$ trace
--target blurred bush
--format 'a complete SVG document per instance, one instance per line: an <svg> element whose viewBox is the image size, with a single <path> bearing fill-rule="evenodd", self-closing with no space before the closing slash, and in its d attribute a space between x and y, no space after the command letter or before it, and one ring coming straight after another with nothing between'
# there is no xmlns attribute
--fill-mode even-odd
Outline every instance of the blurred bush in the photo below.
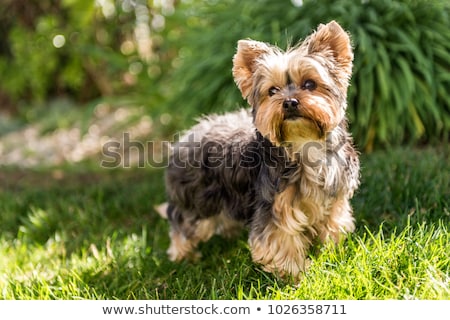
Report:
<svg viewBox="0 0 450 320"><path fill-rule="evenodd" d="M450 129L450 4L445 0L284 0L280 1L198 0L3 0L0 10L0 109L7 106L16 111L23 105L31 106L57 96L67 96L78 101L88 101L100 97L131 97L153 114L167 113L172 117L171 130L186 128L196 116L207 112L230 110L244 104L231 76L231 65L237 39L251 38L276 44L282 47L295 43L305 37L320 24L335 19L351 33L355 50L354 73L349 94L349 113L351 129L359 146L368 150L378 146L436 141L448 142Z"/></svg>
<svg viewBox="0 0 450 320"><path fill-rule="evenodd" d="M178 89L169 105L182 107L183 116L233 108L242 101L231 77L231 60L238 39L250 37L259 40L277 44L285 48L288 43L295 43L306 36L321 23L334 19L351 33L355 50L354 73L349 94L349 114L355 139L361 147L370 150L376 145L391 145L408 142L413 143L444 139L448 143L450 127L450 6L447 1L411 0L396 1L388 0L361 1L353 0L255 1L224 0L220 1L206 1L198 9L195 16L189 13L193 9L186 5L187 27L182 39L180 54L180 67L174 72L172 83Z"/></svg>
<svg viewBox="0 0 450 320"><path fill-rule="evenodd" d="M149 6L146 0L3 0L0 9L0 108L9 107L11 112L16 112L24 106L35 105L57 96L66 96L80 102L85 102L100 97L127 95L131 92L140 92L147 91L157 98L158 92L152 84L161 77L164 65L170 65L170 53L164 64L165 53L159 54L161 38L158 34L164 27L165 21L161 12L169 13L173 10L171 1L159 1L157 5Z"/></svg>

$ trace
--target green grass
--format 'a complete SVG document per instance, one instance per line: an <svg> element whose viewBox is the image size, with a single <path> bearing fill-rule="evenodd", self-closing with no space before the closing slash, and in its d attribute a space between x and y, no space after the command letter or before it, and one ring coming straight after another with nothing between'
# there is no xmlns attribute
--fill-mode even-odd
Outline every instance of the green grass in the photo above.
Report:
<svg viewBox="0 0 450 320"><path fill-rule="evenodd" d="M380 151L362 157L362 186L353 201L358 228L355 233L338 245L329 245L316 248L311 254L312 265L300 283L277 279L253 264L247 247L245 234L230 242L216 237L201 246L204 258L196 264L185 262L178 264L168 261L165 252L169 242L167 222L161 219L153 210L153 205L163 201L163 171L154 169L116 170L98 170L91 165L40 170L28 170L9 168L0 170L0 298L7 299L450 299L450 229L450 147L427 148L420 149L399 148L389 151Z"/></svg>

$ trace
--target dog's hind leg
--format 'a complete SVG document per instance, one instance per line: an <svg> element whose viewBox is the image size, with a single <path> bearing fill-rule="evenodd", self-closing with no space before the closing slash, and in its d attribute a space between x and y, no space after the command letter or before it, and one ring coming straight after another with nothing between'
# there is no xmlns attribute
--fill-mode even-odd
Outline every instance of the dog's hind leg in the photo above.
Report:
<svg viewBox="0 0 450 320"><path fill-rule="evenodd" d="M195 250L200 242L205 242L211 238L216 231L217 217L213 217L196 220L183 220L183 213L176 207L170 204L168 206L167 214L168 218L171 223L170 231L169 235L170 235L171 242L167 253L171 261L180 261L184 259L196 260L201 257L201 253Z"/></svg>

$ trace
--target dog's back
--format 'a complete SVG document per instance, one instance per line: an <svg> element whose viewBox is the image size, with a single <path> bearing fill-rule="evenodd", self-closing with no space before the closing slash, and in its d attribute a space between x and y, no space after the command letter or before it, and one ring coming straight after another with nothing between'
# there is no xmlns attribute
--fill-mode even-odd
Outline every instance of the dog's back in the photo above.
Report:
<svg viewBox="0 0 450 320"><path fill-rule="evenodd" d="M251 203L254 198L253 183L259 169L258 150L256 146L256 135L251 116L246 110L241 110L225 115L215 115L202 119L173 146L166 175L166 187L169 205L168 210L168 217L171 222L183 225L188 221L187 225L192 227L197 219L210 217L219 214L225 210L227 215L231 215L238 220L249 220L251 213Z"/></svg>

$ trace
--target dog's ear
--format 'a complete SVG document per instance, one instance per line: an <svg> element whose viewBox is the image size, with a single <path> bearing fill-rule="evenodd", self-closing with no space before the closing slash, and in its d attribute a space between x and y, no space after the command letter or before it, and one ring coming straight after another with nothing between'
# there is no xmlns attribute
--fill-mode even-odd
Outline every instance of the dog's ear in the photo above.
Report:
<svg viewBox="0 0 450 320"><path fill-rule="evenodd" d="M238 42L237 51L233 58L233 68L232 70L234 79L238 87L241 92L244 99L247 99L250 93L253 81L252 77L257 65L257 61L259 57L270 52L271 48L266 44L262 42L251 40L239 40Z"/></svg>
<svg viewBox="0 0 450 320"><path fill-rule="evenodd" d="M331 54L340 67L349 74L351 73L353 54L349 35L336 21L332 21L325 25L321 24L317 29L318 30L305 40L307 47L308 54L321 53L327 55Z"/></svg>

